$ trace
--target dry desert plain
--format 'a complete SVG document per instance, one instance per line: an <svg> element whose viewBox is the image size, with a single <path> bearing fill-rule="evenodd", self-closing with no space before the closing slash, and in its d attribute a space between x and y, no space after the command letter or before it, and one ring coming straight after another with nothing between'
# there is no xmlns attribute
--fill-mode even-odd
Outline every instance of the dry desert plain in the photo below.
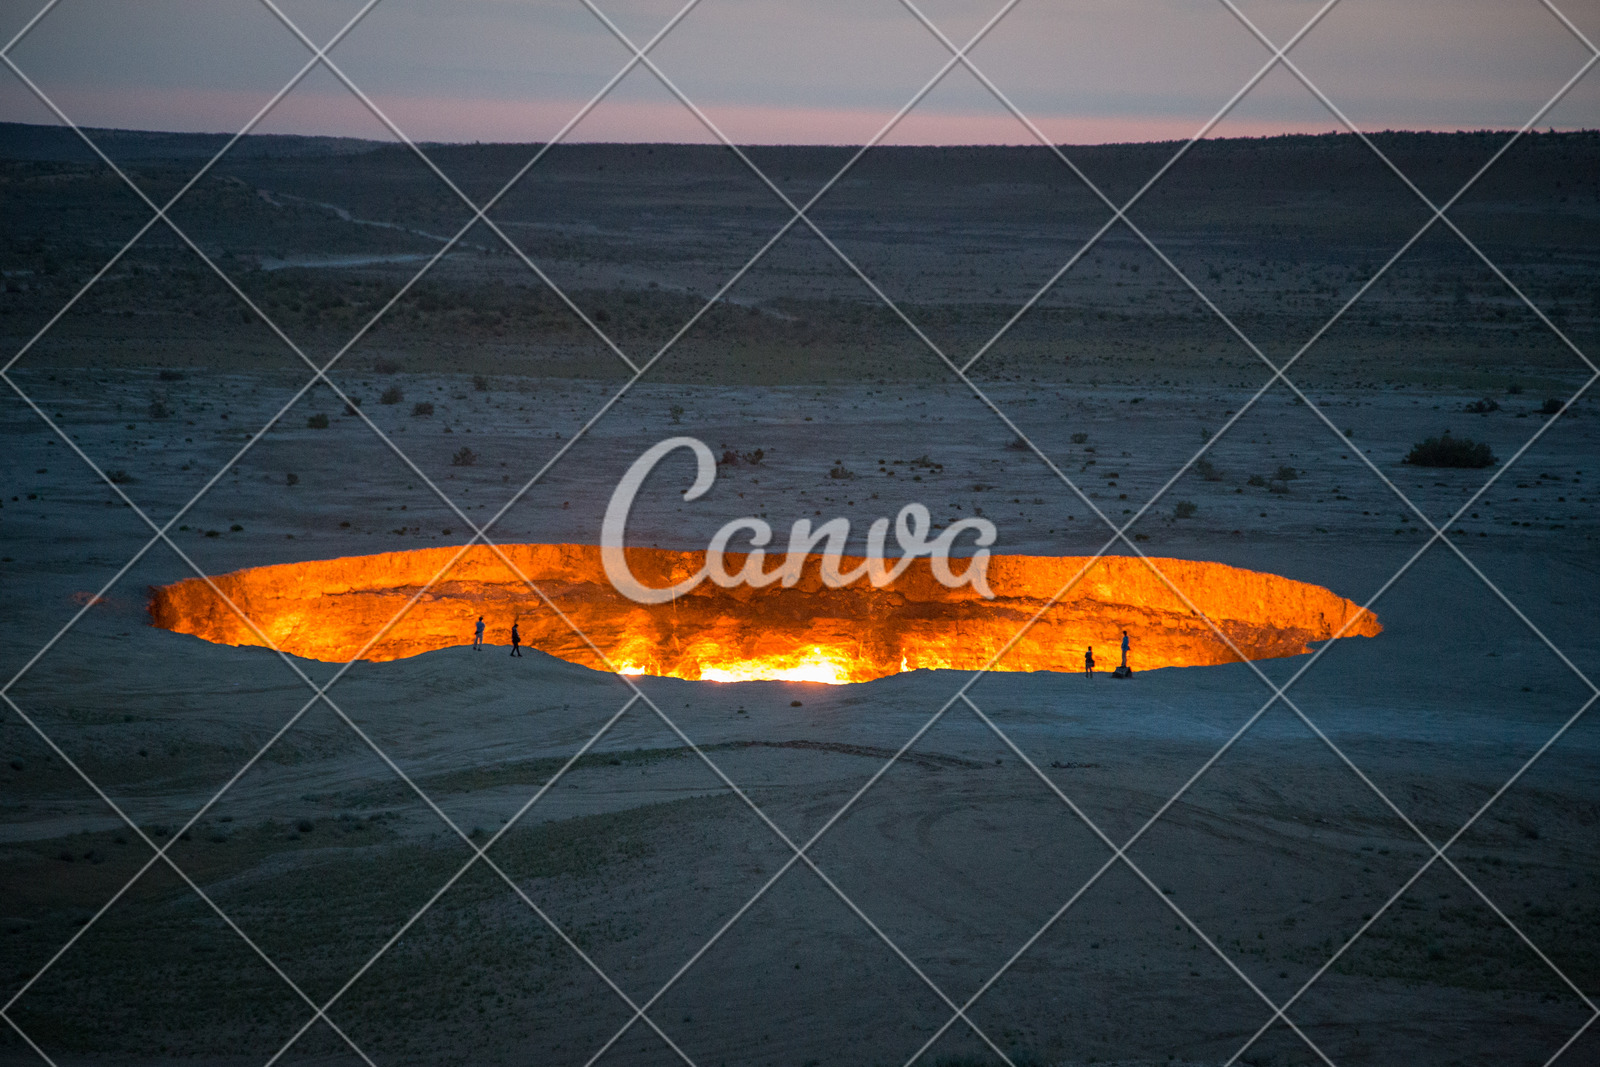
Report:
<svg viewBox="0 0 1600 1067"><path fill-rule="evenodd" d="M1302 1064L1479 1064L1546 1063L1591 1016L1600 985L1600 722L1582 715L1600 659L1596 615L1600 409L1583 388L1591 370L1452 236L1431 233L1289 370L1302 401L1265 364L1125 231L1114 231L961 379L812 238L786 240L592 424L631 373L486 232L448 258L328 372L355 410L311 374L188 250L154 230L14 364L0 421L0 673L12 681L0 723L0 921L8 1018L58 1064L294 1063L512 1063L818 1064L979 1063ZM344 666L210 643L150 626L150 587L251 566L465 544L470 520L498 541L594 544L612 486L640 451L678 433L735 453L710 494L684 504L688 465L664 468L632 516L635 544L697 550L730 517L850 517L854 530L920 500L940 526L979 513L997 525L996 554L1204 559L1315 583L1376 611L1384 632L1278 660L1144 671L1113 681L1113 619L1097 673L915 671L856 685L617 678L538 653L506 655L507 618L489 619L489 645ZM1405 240L1418 211L1348 138L1202 145L1140 224L1274 362L1287 359ZM392 148L265 138L223 161L173 216L314 360L327 361L449 232L447 203ZM952 360L963 364L1098 224L1057 162L1016 149L873 153L817 219ZM590 318L643 363L784 219L711 149L581 146L553 154L504 221ZM1595 138L1542 136L1512 151L1461 209L1461 223L1586 353L1597 335ZM8 127L5 317L8 359L143 220L109 176L41 131ZM202 140L108 137L141 179L172 188L205 159ZM1446 185L1494 150L1478 138L1396 136L1390 147ZM1402 462L1414 442L1446 431L1491 445L1489 468L1425 468ZM1108 185L1159 166L1158 145L1085 150ZM490 184L514 151L437 147L447 166ZM787 182L821 181L827 150L771 150ZM11 1029L0 1040L6 1062L43 1062ZM1559 1062L1600 1058L1593 1028ZM118 492L170 534L162 545Z"/></svg>

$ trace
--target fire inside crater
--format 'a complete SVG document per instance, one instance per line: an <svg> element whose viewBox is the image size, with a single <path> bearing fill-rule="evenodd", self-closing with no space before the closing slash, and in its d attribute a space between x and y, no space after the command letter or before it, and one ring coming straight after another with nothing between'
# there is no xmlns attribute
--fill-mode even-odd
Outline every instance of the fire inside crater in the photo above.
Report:
<svg viewBox="0 0 1600 1067"><path fill-rule="evenodd" d="M919 668L1018 671L1081 671L1085 647L1095 646L1101 668L1115 667L1122 630L1130 634L1135 670L1237 662L1235 652L1139 558L993 556L987 569L993 598L938 582L922 558L889 586L827 587L811 559L794 587L724 588L708 582L666 604L642 605L620 595L606 578L599 547L570 544L499 545L518 572L540 587L573 625L569 625L490 549L475 545L450 566L458 549L446 547L257 567L210 579L280 650L322 662L387 661L471 643L477 617L486 619L488 643L506 645L514 621L525 645L587 667L695 680L861 682ZM1375 636L1382 630L1376 616L1321 586L1211 562L1154 558L1153 563L1251 660L1295 655L1335 636ZM232 646L266 643L198 578L153 589L149 608L155 626ZM629 548L627 561L639 580L653 586L672 586L705 565L705 552ZM1007 644L1081 570L1082 577L1007 649ZM426 587L401 620L373 640L374 634ZM605 655L603 660L573 629L574 625Z"/></svg>

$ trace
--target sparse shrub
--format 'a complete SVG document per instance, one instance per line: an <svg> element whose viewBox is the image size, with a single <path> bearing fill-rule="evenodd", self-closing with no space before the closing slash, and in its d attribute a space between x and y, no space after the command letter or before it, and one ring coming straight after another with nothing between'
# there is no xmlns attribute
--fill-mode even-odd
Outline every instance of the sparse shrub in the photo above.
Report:
<svg viewBox="0 0 1600 1067"><path fill-rule="evenodd" d="M300 833L304 834L313 832L314 824L310 819L299 819L296 824L296 830Z"/></svg>
<svg viewBox="0 0 1600 1067"><path fill-rule="evenodd" d="M353 416L357 414L357 410L361 405L361 399L357 397L351 397L346 403L344 409L345 416Z"/></svg>
<svg viewBox="0 0 1600 1067"><path fill-rule="evenodd" d="M1564 405L1560 399L1556 398L1547 398L1541 407L1539 413L1546 416L1552 416L1560 413Z"/></svg>
<svg viewBox="0 0 1600 1067"><path fill-rule="evenodd" d="M1202 458L1195 463L1194 468L1203 480L1210 482L1218 482L1223 480L1223 473L1208 459Z"/></svg>
<svg viewBox="0 0 1600 1067"><path fill-rule="evenodd" d="M489 390L489 383L487 378L482 375L475 375L473 378L473 384L476 391L485 392Z"/></svg>
<svg viewBox="0 0 1600 1067"><path fill-rule="evenodd" d="M329 417L323 413L311 414L307 419L307 427L313 429L326 429L329 425Z"/></svg>
<svg viewBox="0 0 1600 1067"><path fill-rule="evenodd" d="M765 454L763 449L758 448L752 451L741 453L741 459L748 464L753 465L759 465L762 461Z"/></svg>
<svg viewBox="0 0 1600 1067"><path fill-rule="evenodd" d="M421 401L414 404L412 411L412 417L428 417L433 415L434 411L434 406L431 402L425 401Z"/></svg>
<svg viewBox="0 0 1600 1067"><path fill-rule="evenodd" d="M1293 466L1280 466L1277 470L1275 476L1277 480L1285 482L1293 480L1299 477L1299 472Z"/></svg>
<svg viewBox="0 0 1600 1067"><path fill-rule="evenodd" d="M110 481L115 484L129 484L135 480L126 470L120 469L107 471L107 476Z"/></svg>
<svg viewBox="0 0 1600 1067"><path fill-rule="evenodd" d="M380 403L387 405L392 405L400 403L404 397L403 390L397 385L393 385L386 389L380 396Z"/></svg>
<svg viewBox="0 0 1600 1067"><path fill-rule="evenodd" d="M1006 444L1005 448L1015 451L1029 451L1030 447L1026 441L1020 437L1016 437ZM1075 439L1079 435L1073 435Z"/></svg>
<svg viewBox="0 0 1600 1067"><path fill-rule="evenodd" d="M149 417L153 419L163 419L167 418L172 414L171 410L162 399L158 398L152 400L148 408Z"/></svg>
<svg viewBox="0 0 1600 1067"><path fill-rule="evenodd" d="M396 362L387 358L381 357L374 360L373 367L374 372L380 374L396 374L400 369L400 365Z"/></svg>
<svg viewBox="0 0 1600 1067"><path fill-rule="evenodd" d="M288 472L286 475L286 484L289 486L293 486L299 483L299 477L293 472Z"/></svg>
<svg viewBox="0 0 1600 1067"><path fill-rule="evenodd" d="M175 369L162 369L158 376L161 381L179 381L185 379L185 372Z"/></svg>
<svg viewBox="0 0 1600 1067"><path fill-rule="evenodd" d="M681 404L672 404L669 409L669 413L672 424L679 424L685 411Z"/></svg>
<svg viewBox="0 0 1600 1067"><path fill-rule="evenodd" d="M471 466L475 464L478 458L477 454L472 451L469 447L464 446L452 455L452 465L462 467Z"/></svg>
<svg viewBox="0 0 1600 1067"><path fill-rule="evenodd" d="M1263 476L1259 474L1251 474L1247 480L1247 485L1254 487L1265 487L1267 484L1267 479Z"/></svg>
<svg viewBox="0 0 1600 1067"><path fill-rule="evenodd" d="M1269 492L1281 495L1291 492L1287 481L1279 480L1269 482L1268 486Z"/></svg>
<svg viewBox="0 0 1600 1067"><path fill-rule="evenodd" d="M1499 410L1500 405L1494 399L1486 397L1479 400L1467 403L1464 407L1465 413L1480 414L1487 414Z"/></svg>
<svg viewBox="0 0 1600 1067"><path fill-rule="evenodd" d="M1197 512L1197 506L1194 502L1187 500L1181 500L1175 503L1174 512L1175 519L1186 519L1191 517Z"/></svg>
<svg viewBox="0 0 1600 1067"><path fill-rule="evenodd" d="M1071 443L1079 445L1085 444L1089 438L1087 432L1076 432L1071 435L1070 439Z"/></svg>
<svg viewBox="0 0 1600 1067"><path fill-rule="evenodd" d="M829 470L829 478L837 480L846 480L855 478L855 474L844 466L842 462L838 462Z"/></svg>
<svg viewBox="0 0 1600 1067"><path fill-rule="evenodd" d="M1431 467L1480 468L1491 466L1497 461L1487 443L1475 442L1466 438L1455 438L1446 432L1438 437L1431 437L1414 445L1403 461L1413 465Z"/></svg>

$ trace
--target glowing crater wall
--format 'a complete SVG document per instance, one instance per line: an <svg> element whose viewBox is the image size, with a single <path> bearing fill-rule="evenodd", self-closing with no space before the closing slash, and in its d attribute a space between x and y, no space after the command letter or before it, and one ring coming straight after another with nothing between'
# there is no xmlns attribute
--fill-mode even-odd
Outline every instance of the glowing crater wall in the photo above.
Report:
<svg viewBox="0 0 1600 1067"><path fill-rule="evenodd" d="M725 681L773 678L835 682L863 681L922 668L973 670L983 667L1052 596L1090 561L1083 557L995 556L988 566L994 600L937 583L923 558L889 587L875 590L865 580L838 590L822 585L813 558L797 586L724 589L708 582L672 603L645 607L619 596L604 576L598 548L589 545L501 545L506 556L622 671ZM374 634L447 564L457 549L437 548L252 568L214 577L215 583L281 650L322 661L391 660L470 643L476 618L485 615L490 643L505 645L514 619L526 644L569 661L601 669L607 665L486 547L474 546L423 596L404 618L364 651ZM1130 631L1135 670L1234 662L1236 655L1138 559L1105 556L993 666L1002 671L1081 671L1085 646L1094 645L1100 669L1115 667L1121 630ZM1153 562L1252 660L1302 654L1355 618L1344 636L1374 636L1382 631L1376 617L1323 587L1215 563L1160 558ZM199 578L151 590L150 612L156 626L229 645L264 644ZM629 549L632 570L647 586L669 586L700 569L704 553ZM727 567L736 572L744 560L730 553Z"/></svg>

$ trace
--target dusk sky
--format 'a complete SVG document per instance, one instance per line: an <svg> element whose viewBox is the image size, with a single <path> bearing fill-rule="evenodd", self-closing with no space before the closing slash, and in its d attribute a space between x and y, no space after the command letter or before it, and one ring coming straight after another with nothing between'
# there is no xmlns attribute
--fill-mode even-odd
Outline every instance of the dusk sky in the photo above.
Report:
<svg viewBox="0 0 1600 1067"><path fill-rule="evenodd" d="M665 73L735 140L746 143L859 143L867 139L937 71L949 53L899 0L702 0L651 54ZM628 52L579 0L382 0L330 55L408 136L430 141L541 141L553 136L628 59ZM1055 141L1077 144L1190 137L1270 56L1220 0L1021 0L970 56ZM258 0L62 0L9 55L74 121L87 126L234 132L293 75L309 53ZM1309 76L1363 128L1473 129L1519 127L1589 59L1587 47L1539 0L1342 0L1291 54ZM889 143L1031 143L1033 139L967 72L956 69L888 137ZM709 141L711 135L641 66L566 137L570 141ZM257 128L262 132L389 136L329 73L317 69ZM1277 69L1214 132L1218 137L1335 129L1330 114L1285 72ZM595 0L596 6L641 45L682 6L673 0ZM1003 1L918 0L926 17L959 44L999 10ZM1310 0L1239 0L1240 9L1276 40L1286 39L1322 5ZM351 0L279 0L282 10L320 44L361 6ZM1538 127L1563 129L1600 127L1600 72L1592 72ZM9 70L0 70L0 120L55 121ZM1556 0L1556 5L1590 40L1600 40L1600 1ZM33 0L2 0L0 30L8 40L40 7Z"/></svg>

